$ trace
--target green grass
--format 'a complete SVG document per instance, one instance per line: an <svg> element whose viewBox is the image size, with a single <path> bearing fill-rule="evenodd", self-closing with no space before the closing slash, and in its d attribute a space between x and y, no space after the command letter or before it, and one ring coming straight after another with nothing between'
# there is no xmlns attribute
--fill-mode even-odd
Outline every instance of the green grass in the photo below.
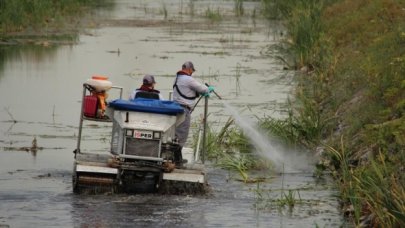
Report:
<svg viewBox="0 0 405 228"><path fill-rule="evenodd" d="M85 11L86 7L104 4L109 1L83 0L55 1L51 0L42 0L38 1L26 0L13 0L11 1L0 1L0 34L5 34L15 32L21 32L29 29L38 31L42 31L51 28L49 27L55 28L65 24L65 20L72 20L73 18L78 16Z"/></svg>
<svg viewBox="0 0 405 228"><path fill-rule="evenodd" d="M208 7L205 12L205 17L209 19L210 21L215 22L221 21L223 17L222 16L220 12L220 9L218 8L215 10L211 9L211 7Z"/></svg>
<svg viewBox="0 0 405 228"><path fill-rule="evenodd" d="M289 189L287 194L284 190L280 198L280 199L277 200L277 204L281 207L288 206L289 208L293 208L296 204L301 202L301 198L298 190L293 190Z"/></svg>
<svg viewBox="0 0 405 228"><path fill-rule="evenodd" d="M271 133L292 144L297 143L313 148L320 145L326 148L324 168L330 169L337 182L344 209L353 208L346 211L356 225L363 225L377 227L404 227L404 198L405 179L403 162L405 149L405 53L404 49L405 39L405 2L392 0L326 1L263 0L264 8L268 18L278 18L284 20L288 32L287 39L279 48L284 55L278 58L293 69L299 69L303 66L310 67L312 71L297 75L297 85L289 110L289 114L284 120L264 119L264 124Z"/></svg>
<svg viewBox="0 0 405 228"><path fill-rule="evenodd" d="M234 9L236 16L243 16L244 14L243 0L234 0L235 4Z"/></svg>
<svg viewBox="0 0 405 228"><path fill-rule="evenodd" d="M265 162L267 161L259 160L252 152L253 147L240 129L234 125L234 119L230 117L225 124L218 129L213 129L213 126L218 124L211 124L206 131L206 151L205 158L210 161L216 166L237 173L242 181L246 183L255 182L258 180L249 177L249 172L256 169L267 169L271 165ZM196 148L198 140L198 132L193 132L193 146Z"/></svg>
<svg viewBox="0 0 405 228"><path fill-rule="evenodd" d="M222 158L217 162L217 166L228 170L235 171L240 174L241 177L244 183L248 182L249 178L248 172L253 166L254 162L252 158L249 158L249 156L245 154L234 154L224 153Z"/></svg>
<svg viewBox="0 0 405 228"><path fill-rule="evenodd" d="M193 16L195 15L195 1L197 0L190 0L188 4L189 12L190 15Z"/></svg>
<svg viewBox="0 0 405 228"><path fill-rule="evenodd" d="M302 204L303 202L300 195L299 190L289 189L285 189L283 183L280 190L264 189L261 187L260 182L256 182L256 188L252 190L254 194L255 198L255 205L256 209L263 210L268 210L276 207L279 211L284 208L287 207L290 212L292 211L294 207L298 204ZM280 195L277 198L278 190Z"/></svg>
<svg viewBox="0 0 405 228"><path fill-rule="evenodd" d="M356 179L359 189L366 190L361 192L365 201L367 206L366 209L372 212L375 216L374 223L384 227L405 227L405 203L404 176L396 172L395 165L394 167L391 163L394 159L387 157L381 153L370 162L368 167L365 167L359 171ZM398 162L404 162L404 155L400 155L402 156Z"/></svg>
<svg viewBox="0 0 405 228"><path fill-rule="evenodd" d="M299 69L304 66L309 66L320 65L317 61L319 57L313 50L317 46L323 30L321 19L322 13L326 0L321 1L317 0L264 0L262 2L265 15L270 18L283 19L285 26L288 31L288 39L286 39L282 45L284 50L288 51L289 57L292 57L292 62L287 64Z"/></svg>
<svg viewBox="0 0 405 228"><path fill-rule="evenodd" d="M165 3L163 3L162 8L160 13L164 15L164 19L167 19L168 15L168 12L167 7Z"/></svg>
<svg viewBox="0 0 405 228"><path fill-rule="evenodd" d="M362 223L361 216L365 216L370 218L372 224L382 227L401 227L405 225L405 203L403 200L405 196L404 184L405 178L403 174L397 172L396 164L403 164L405 157L403 154L389 157L381 153L366 163L367 165L357 167L352 164L351 153L348 152L342 140L341 148L338 150L331 147L327 146L329 153L329 159L334 171L339 171L334 174L339 183L337 186L340 190L340 197L344 205L348 205L345 208L352 206L353 210L346 213L346 216L351 217L356 224Z"/></svg>
<svg viewBox="0 0 405 228"><path fill-rule="evenodd" d="M303 98L299 104L295 106L290 105L287 118L283 119L275 119L271 117L267 117L260 119L260 126L264 129L268 131L270 135L275 135L285 143L296 146L303 145L310 147L316 146L320 141L328 125L333 119L324 119L321 114L319 107L315 101L302 97Z"/></svg>

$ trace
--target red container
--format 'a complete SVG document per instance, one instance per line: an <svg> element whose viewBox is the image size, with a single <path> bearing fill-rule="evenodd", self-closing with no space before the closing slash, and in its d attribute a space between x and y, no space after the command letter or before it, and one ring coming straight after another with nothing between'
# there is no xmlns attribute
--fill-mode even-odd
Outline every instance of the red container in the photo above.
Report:
<svg viewBox="0 0 405 228"><path fill-rule="evenodd" d="M85 96L84 101L84 116L89 117L95 118L97 114L97 108L98 100L97 96L93 96L91 95L89 96Z"/></svg>

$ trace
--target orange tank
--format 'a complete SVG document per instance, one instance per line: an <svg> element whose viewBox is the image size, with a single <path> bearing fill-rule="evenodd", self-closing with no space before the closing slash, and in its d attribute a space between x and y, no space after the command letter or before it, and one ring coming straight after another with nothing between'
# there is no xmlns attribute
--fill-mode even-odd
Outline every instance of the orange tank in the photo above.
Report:
<svg viewBox="0 0 405 228"><path fill-rule="evenodd" d="M92 87L97 91L95 92L104 92L109 90L112 86L112 82L108 81L108 77L100 75L95 75L90 79L88 79L86 83Z"/></svg>

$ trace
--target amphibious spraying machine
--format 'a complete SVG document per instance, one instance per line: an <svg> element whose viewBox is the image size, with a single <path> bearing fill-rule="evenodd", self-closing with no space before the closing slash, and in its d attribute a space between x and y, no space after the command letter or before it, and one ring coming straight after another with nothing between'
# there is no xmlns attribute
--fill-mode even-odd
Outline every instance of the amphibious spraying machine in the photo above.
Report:
<svg viewBox="0 0 405 228"><path fill-rule="evenodd" d="M136 98L132 100L122 100L122 88L113 86L106 77L94 76L83 84L82 106L80 114L80 122L78 136L77 147L74 152L75 156L73 175L73 189L74 193L89 192L99 192L106 191L132 193L141 193L161 191L173 193L190 191L197 192L205 191L206 179L203 169L203 165L197 161L199 156L190 148L182 148L183 157L189 161L180 168L174 166L173 153L178 147L175 136L175 127L184 120L184 110L178 103L168 100L159 100L148 94L143 94L145 98ZM84 121L94 121L111 122L111 145L110 150L103 153L81 151L81 141ZM106 102L107 93L111 89L118 89L120 98Z"/></svg>

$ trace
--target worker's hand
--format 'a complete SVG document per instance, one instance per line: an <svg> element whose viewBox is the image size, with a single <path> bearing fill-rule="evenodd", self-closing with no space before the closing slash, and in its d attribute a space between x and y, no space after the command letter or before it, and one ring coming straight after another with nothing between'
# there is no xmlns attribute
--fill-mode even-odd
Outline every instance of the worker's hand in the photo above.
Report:
<svg viewBox="0 0 405 228"><path fill-rule="evenodd" d="M207 93L203 93L202 96L210 98L208 97L210 97L210 93L208 91Z"/></svg>
<svg viewBox="0 0 405 228"><path fill-rule="evenodd" d="M213 86L208 86L209 93L213 92L215 89Z"/></svg>

